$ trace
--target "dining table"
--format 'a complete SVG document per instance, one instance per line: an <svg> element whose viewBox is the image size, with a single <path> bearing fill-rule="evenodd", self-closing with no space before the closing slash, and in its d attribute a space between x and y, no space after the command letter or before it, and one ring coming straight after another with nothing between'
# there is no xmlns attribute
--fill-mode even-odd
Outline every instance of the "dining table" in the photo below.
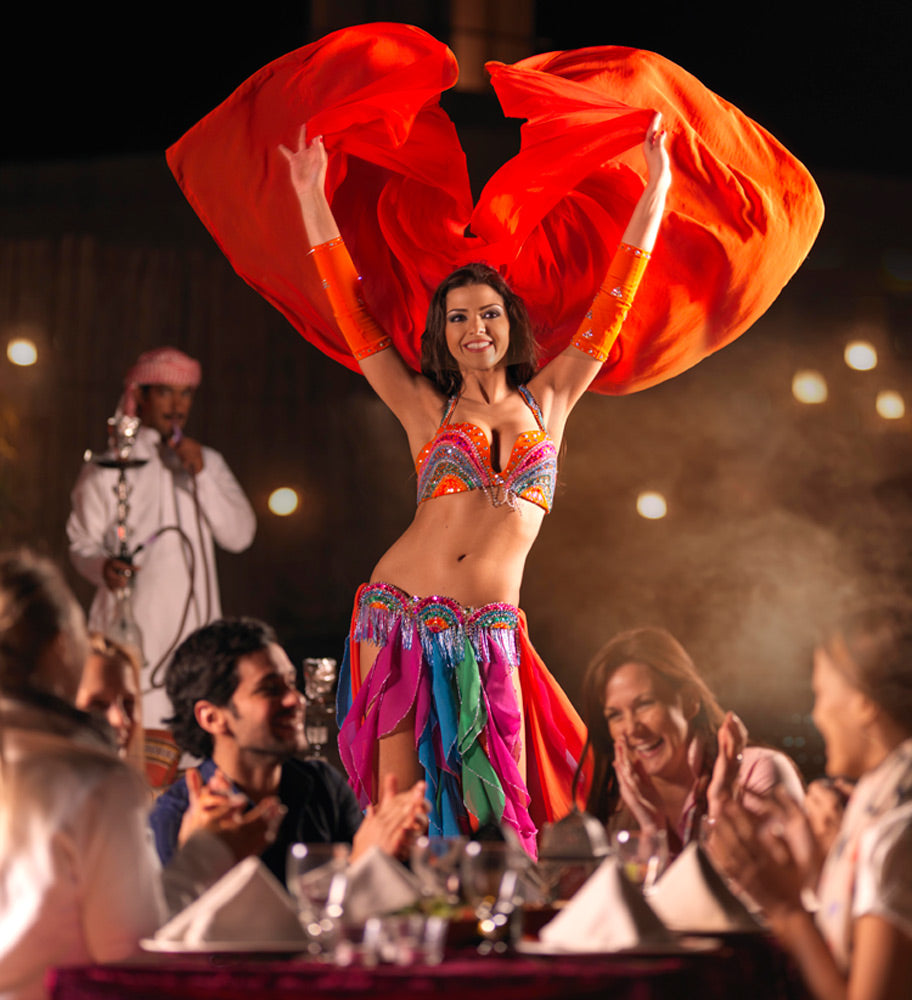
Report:
<svg viewBox="0 0 912 1000"><path fill-rule="evenodd" d="M486 1000L736 1000L808 1000L797 971L773 938L761 932L700 940L671 952L592 954L546 954L521 950L503 954L479 954L473 949L448 949L440 965L388 965L339 967L291 954L273 955L239 951L195 954L148 953L126 962L50 969L46 983L51 1000L295 1000Z"/></svg>

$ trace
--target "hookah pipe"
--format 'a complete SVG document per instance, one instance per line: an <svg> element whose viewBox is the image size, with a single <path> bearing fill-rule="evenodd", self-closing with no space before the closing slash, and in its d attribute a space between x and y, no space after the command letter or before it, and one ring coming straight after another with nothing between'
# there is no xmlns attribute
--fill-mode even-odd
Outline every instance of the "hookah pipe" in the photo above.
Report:
<svg viewBox="0 0 912 1000"><path fill-rule="evenodd" d="M89 450L84 454L84 460L104 468L118 469L118 476L114 491L117 502L116 511L116 528L117 550L114 557L131 565L134 554L129 551L127 519L129 512L129 495L132 489L126 479L126 469L143 467L149 460L130 457L136 438L136 433L140 425L140 418L121 413L117 413L107 420L108 434L108 447L104 453L96 454Z"/></svg>
<svg viewBox="0 0 912 1000"><path fill-rule="evenodd" d="M134 555L144 546L139 546L134 552L130 553L127 520L129 512L129 496L132 488L127 481L126 472L128 468L140 468L149 460L130 457L141 422L139 418L118 412L107 420L108 436L108 448L103 454L96 454L89 450L84 454L84 460L103 468L118 469L118 476L113 490L116 498L116 523L115 530L117 545L116 558L131 567ZM113 636L138 648L141 657L143 656L142 636L133 616L130 598L132 587L132 570L127 570L123 585L114 592L117 602L116 617L113 628Z"/></svg>
<svg viewBox="0 0 912 1000"><path fill-rule="evenodd" d="M188 568L190 584L181 619L173 641L163 656L151 667L150 682L154 688L163 686L162 672L181 637L193 598L195 570L195 555L192 544L184 531L177 524L160 528L130 551L128 522L129 496L133 488L127 481L126 470L144 466L149 460L133 458L131 454L141 422L140 418L122 413L118 407L118 412L107 420L108 444L106 451L98 455L87 449L83 459L103 468L118 469L118 476L113 491L116 498L116 519L115 526L116 550L111 556L131 567L136 555L167 531L176 531L180 536L189 559ZM132 588L132 571L127 571L123 587L113 592L117 601L116 617L112 631L114 637L138 647L143 660L142 635L133 615L130 599ZM197 495L195 474L189 472L192 494L195 507L198 537L202 540L202 515ZM207 599L206 606L206 621L211 615L210 568L203 552ZM183 438L181 428L175 423L166 444L171 449L175 448Z"/></svg>
<svg viewBox="0 0 912 1000"><path fill-rule="evenodd" d="M178 533L184 546L190 583L180 620L171 643L152 668L149 675L149 683L154 688L164 687L163 673L183 634L190 608L194 598L195 562L196 556L192 543L187 535L177 524L161 528L135 550L134 555L145 546L166 532L172 530ZM211 585L210 568L203 545L202 514L198 498L196 476L192 470L186 470L189 477L196 518L197 536L200 541L200 555L203 565L205 581L206 603L204 622L211 621ZM172 425L171 434L165 443L166 447L171 449L175 459L174 451L183 439L183 433L179 424L175 421Z"/></svg>
<svg viewBox="0 0 912 1000"><path fill-rule="evenodd" d="M204 621L207 622L211 620L211 583L209 562L202 547L202 514L197 491L196 473L188 469L196 517L197 533L201 546L201 553L205 578L206 606ZM175 421L172 425L172 432L167 443L172 449L176 449L183 439L182 428Z"/></svg>

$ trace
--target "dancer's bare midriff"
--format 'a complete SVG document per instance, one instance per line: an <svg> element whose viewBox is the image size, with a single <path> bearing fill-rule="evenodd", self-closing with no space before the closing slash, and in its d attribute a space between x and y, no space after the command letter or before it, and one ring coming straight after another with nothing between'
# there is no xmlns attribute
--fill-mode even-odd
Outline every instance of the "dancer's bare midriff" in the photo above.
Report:
<svg viewBox="0 0 912 1000"><path fill-rule="evenodd" d="M518 605L525 561L541 527L544 511L528 501L516 500L516 510L505 504L495 507L482 490L435 498L421 503L409 528L378 562L371 576L371 582L381 581L392 584L411 596L445 595L466 607L476 608L489 603L503 602Z"/></svg>
<svg viewBox="0 0 912 1000"><path fill-rule="evenodd" d="M390 583L412 596L446 595L469 609L502 602L518 606L524 563L543 521L544 511L527 501L518 500L514 510L507 503L495 508L482 490L436 498L421 503L409 528L378 562L370 581ZM407 780L419 780L423 775L414 752L414 720L409 715L396 732L381 739L378 757L379 773L391 770ZM367 675L379 650L371 644L362 641L360 656L361 678ZM525 747L520 747L520 772L525 774ZM517 676L517 704L522 708Z"/></svg>

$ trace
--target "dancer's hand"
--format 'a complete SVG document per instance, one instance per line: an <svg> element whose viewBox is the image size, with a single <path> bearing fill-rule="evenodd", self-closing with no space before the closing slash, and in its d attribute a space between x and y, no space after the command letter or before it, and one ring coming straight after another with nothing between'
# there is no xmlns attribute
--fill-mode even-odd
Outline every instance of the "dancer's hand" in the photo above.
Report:
<svg viewBox="0 0 912 1000"><path fill-rule="evenodd" d="M618 779L621 796L625 804L634 815L641 829L646 830L667 829L667 819L662 799L649 777L638 764L632 760L623 740L617 740L614 745L615 749L614 770Z"/></svg>
<svg viewBox="0 0 912 1000"><path fill-rule="evenodd" d="M314 137L312 141L307 140L306 124L300 127L296 148L291 149L282 144L278 148L289 164L292 183L299 198L311 197L324 194L328 159L321 135Z"/></svg>
<svg viewBox="0 0 912 1000"><path fill-rule="evenodd" d="M649 184L667 190L671 182L671 173L670 162L666 146L667 134L662 124L662 114L658 111L654 116L647 132L643 147L643 152L647 163Z"/></svg>
<svg viewBox="0 0 912 1000"><path fill-rule="evenodd" d="M297 196L310 246L314 247L340 237L339 231L328 201L325 188L328 158L321 136L316 136L308 143L306 125L302 125L298 134L297 146L293 150L282 144L277 148L290 165L290 178Z"/></svg>

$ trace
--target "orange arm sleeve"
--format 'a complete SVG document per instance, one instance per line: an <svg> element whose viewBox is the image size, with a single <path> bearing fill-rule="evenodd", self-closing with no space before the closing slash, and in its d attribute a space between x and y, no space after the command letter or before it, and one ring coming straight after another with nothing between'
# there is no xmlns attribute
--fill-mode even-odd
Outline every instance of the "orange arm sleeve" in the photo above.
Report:
<svg viewBox="0 0 912 1000"><path fill-rule="evenodd" d="M613 258L607 274L583 322L571 341L572 346L603 363L608 359L609 353L622 327L651 254L629 244L621 243Z"/></svg>
<svg viewBox="0 0 912 1000"><path fill-rule="evenodd" d="M359 361L392 346L392 339L382 329L367 309L360 295L360 278L341 236L313 247L310 253L313 257L340 331L355 359Z"/></svg>

